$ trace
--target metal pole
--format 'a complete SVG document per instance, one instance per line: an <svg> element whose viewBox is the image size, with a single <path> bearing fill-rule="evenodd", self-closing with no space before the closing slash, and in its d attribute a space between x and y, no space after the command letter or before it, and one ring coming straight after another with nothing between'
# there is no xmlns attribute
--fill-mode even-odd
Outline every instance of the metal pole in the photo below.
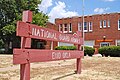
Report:
<svg viewBox="0 0 120 80"><path fill-rule="evenodd" d="M83 52L84 50L84 42L85 38L84 33L84 0L82 0L82 13L83 25Z"/></svg>

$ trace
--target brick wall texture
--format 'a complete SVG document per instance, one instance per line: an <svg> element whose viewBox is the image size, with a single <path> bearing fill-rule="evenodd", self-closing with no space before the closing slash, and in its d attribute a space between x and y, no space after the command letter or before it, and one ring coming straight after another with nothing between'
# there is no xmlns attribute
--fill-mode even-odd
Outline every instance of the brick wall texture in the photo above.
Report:
<svg viewBox="0 0 120 80"><path fill-rule="evenodd" d="M86 32L85 33L85 41L89 41L93 40L95 41L95 45L93 46L99 46L100 44L100 42L96 40L103 40L103 36L106 36L106 38L104 39L109 40L113 40L111 41L110 41L110 45L114 45L116 44L116 40L120 40L120 30L118 30L118 20L120 20L120 13L110 13L108 14L100 14L90 15L84 16L84 22L88 22L86 23L92 22L92 30L90 33L89 28L89 24L87 27L88 31ZM81 24L83 19L82 16L79 17L73 17L63 18L59 18L55 19L55 25L58 27L55 29L59 30L59 25L61 24L65 25L63 24L67 24L71 23L72 25L72 33L76 32L78 29L78 25L79 21ZM102 25L101 23L102 27L103 28L100 28L100 21L102 21ZM106 21L106 27L103 27L104 25L104 21ZM110 23L110 27L107 25ZM63 28L65 27L63 26L62 26ZM108 22L109 20L109 23Z"/></svg>

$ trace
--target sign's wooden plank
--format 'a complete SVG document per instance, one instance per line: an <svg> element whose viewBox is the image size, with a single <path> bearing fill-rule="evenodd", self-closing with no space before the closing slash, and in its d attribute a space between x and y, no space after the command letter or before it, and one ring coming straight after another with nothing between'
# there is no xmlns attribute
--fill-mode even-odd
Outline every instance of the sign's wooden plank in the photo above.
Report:
<svg viewBox="0 0 120 80"><path fill-rule="evenodd" d="M76 35L64 34L59 32L51 29L41 27L33 24L29 24L21 21L18 21L17 26L17 36L27 37L30 38L41 39L53 41L62 42L70 43L75 44L81 44L82 46L83 42L83 38L79 37L82 36L80 34L75 36ZM27 27L24 27L25 26Z"/></svg>
<svg viewBox="0 0 120 80"><path fill-rule="evenodd" d="M83 51L73 50L74 51L66 50L43 50L29 49L14 49L14 59L13 57L14 64L24 64L28 62L32 63L33 62L40 62L51 61L62 60L67 59L82 58L80 57L84 56Z"/></svg>

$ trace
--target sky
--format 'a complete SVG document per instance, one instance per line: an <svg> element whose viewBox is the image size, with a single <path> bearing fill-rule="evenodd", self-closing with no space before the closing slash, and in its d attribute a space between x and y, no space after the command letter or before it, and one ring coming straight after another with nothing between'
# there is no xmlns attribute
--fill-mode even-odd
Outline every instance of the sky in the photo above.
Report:
<svg viewBox="0 0 120 80"><path fill-rule="evenodd" d="M49 21L53 23L54 23L56 17L57 18L63 18L77 16L82 16L83 10L82 12L83 8L83 4L82 2L83 0L42 0L42 2L39 6L39 11L41 11L49 16ZM84 11L84 15L89 15L98 14L109 13L120 12L120 0L84 0Z"/></svg>

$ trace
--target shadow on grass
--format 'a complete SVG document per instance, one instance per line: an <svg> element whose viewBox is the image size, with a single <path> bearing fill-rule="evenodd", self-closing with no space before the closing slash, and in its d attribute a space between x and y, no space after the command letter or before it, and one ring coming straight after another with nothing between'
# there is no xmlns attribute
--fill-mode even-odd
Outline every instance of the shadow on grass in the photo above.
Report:
<svg viewBox="0 0 120 80"><path fill-rule="evenodd" d="M66 77L76 74L76 72L75 72L65 75L52 79L54 80L59 80Z"/></svg>

